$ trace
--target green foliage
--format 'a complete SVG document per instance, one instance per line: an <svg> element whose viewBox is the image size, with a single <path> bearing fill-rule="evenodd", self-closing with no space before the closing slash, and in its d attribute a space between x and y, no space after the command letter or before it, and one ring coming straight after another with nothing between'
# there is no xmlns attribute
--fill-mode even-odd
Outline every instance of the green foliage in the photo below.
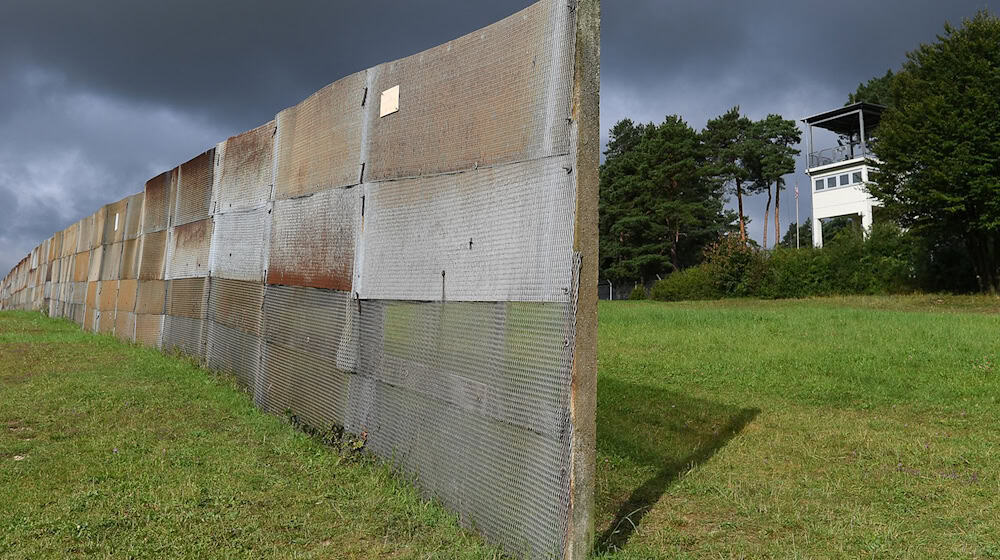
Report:
<svg viewBox="0 0 1000 560"><path fill-rule="evenodd" d="M811 248L811 243L800 249L779 247L768 253L739 243L735 236L720 241L706 250L706 263L671 275L654 286L651 298L666 301L720 297L799 298L815 296L861 294L892 294L910 292L917 286L916 263L919 259L914 247L914 239L892 224L876 224L867 240L858 229L848 228L842 230L822 249Z"/></svg>
<svg viewBox="0 0 1000 560"><path fill-rule="evenodd" d="M932 44L925 44L909 54L903 68L891 81L892 104L882 117L873 151L880 161L879 168L869 189L892 217L932 245L962 239L977 275L980 289L995 292L1000 289L1000 118L1000 19L982 11L959 27L945 25L945 34Z"/></svg>
<svg viewBox="0 0 1000 560"><path fill-rule="evenodd" d="M690 301L720 299L721 293L716 289L715 280L713 276L712 269L709 265L703 264L670 274L669 276L655 283L650 294L651 299L662 301Z"/></svg>
<svg viewBox="0 0 1000 560"><path fill-rule="evenodd" d="M600 231L601 279L617 282L638 280L641 284L647 279L695 264L704 246L731 227L734 216L724 209L723 186L707 172L706 151L698 133L677 116L669 116L660 124L637 125L628 120L621 121L612 128L605 162L601 168L600 193Z"/></svg>
<svg viewBox="0 0 1000 560"><path fill-rule="evenodd" d="M798 225L799 243L799 247L808 247L812 246L812 220L807 216L803 222ZM782 238L780 244L781 247L793 249L796 248L796 224L793 223L788 225L786 232Z"/></svg>
<svg viewBox="0 0 1000 560"><path fill-rule="evenodd" d="M882 77L875 77L862 84L860 82L855 92L849 94L848 100L845 106L861 102L876 104L888 107L893 105L891 96L892 82L895 76L890 68Z"/></svg>
<svg viewBox="0 0 1000 560"><path fill-rule="evenodd" d="M740 109L737 105L724 114L708 121L702 134L702 138L707 150L708 172L736 196L738 204L738 219L740 238L746 241L746 217L743 211L743 196L746 188L751 179L750 161L754 159L749 141L753 122L748 118L740 114Z"/></svg>
<svg viewBox="0 0 1000 560"><path fill-rule="evenodd" d="M628 300L643 300L647 299L646 291L643 285L636 285L633 289L628 297Z"/></svg>

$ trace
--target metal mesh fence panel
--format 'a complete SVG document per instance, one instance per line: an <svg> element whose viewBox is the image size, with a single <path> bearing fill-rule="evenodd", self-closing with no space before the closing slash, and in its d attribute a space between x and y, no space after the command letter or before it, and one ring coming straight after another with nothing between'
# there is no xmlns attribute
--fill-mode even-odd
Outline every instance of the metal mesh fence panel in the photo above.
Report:
<svg viewBox="0 0 1000 560"><path fill-rule="evenodd" d="M145 346L161 348L164 315L160 314L142 314L136 313L135 341Z"/></svg>
<svg viewBox="0 0 1000 560"><path fill-rule="evenodd" d="M261 348L262 309L264 296L264 285L260 283L218 278L212 277L210 281L206 326L206 360L209 368L234 374L244 387L253 389L260 368Z"/></svg>
<svg viewBox="0 0 1000 560"><path fill-rule="evenodd" d="M107 245L103 247L103 258L101 263L100 280L116 280L120 278L121 274L121 270L123 243L118 242L111 245Z"/></svg>
<svg viewBox="0 0 1000 560"><path fill-rule="evenodd" d="M275 120L247 132L231 137L218 147L220 163L215 198L214 212L226 212L243 209L260 207L270 200L273 177L273 160L274 138L277 132Z"/></svg>
<svg viewBox="0 0 1000 560"><path fill-rule="evenodd" d="M142 216L145 196L144 193L137 193L127 198L127 205L123 223L124 230L123 239L128 240L134 240L141 234L142 228Z"/></svg>
<svg viewBox="0 0 1000 560"><path fill-rule="evenodd" d="M90 282L95 282L101 280L101 268L103 263L104 249L103 245L98 247L90 251L89 262L89 269L87 279Z"/></svg>
<svg viewBox="0 0 1000 560"><path fill-rule="evenodd" d="M279 141L277 152L276 198L290 198L329 188L352 185L360 182L361 166L362 103L366 98L366 73L360 72L341 79L325 87L295 106L280 112L276 117Z"/></svg>
<svg viewBox="0 0 1000 560"><path fill-rule="evenodd" d="M124 238L127 207L129 199L126 198L114 203L104 206L104 216L102 244L107 245L121 242Z"/></svg>

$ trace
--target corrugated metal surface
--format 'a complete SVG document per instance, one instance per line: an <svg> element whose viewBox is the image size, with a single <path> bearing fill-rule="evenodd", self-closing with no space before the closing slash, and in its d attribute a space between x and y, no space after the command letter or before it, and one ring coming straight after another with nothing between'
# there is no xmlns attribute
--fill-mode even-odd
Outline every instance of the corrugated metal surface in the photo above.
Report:
<svg viewBox="0 0 1000 560"><path fill-rule="evenodd" d="M365 98L366 72L360 72L341 79L323 88L294 107L281 111L277 116L279 146L277 151L276 198L288 198L319 191L327 188L351 185L360 183L362 114L362 102Z"/></svg>
<svg viewBox="0 0 1000 560"><path fill-rule="evenodd" d="M176 279L168 281L167 294L167 315L164 322L163 337L163 349L173 351L178 351L188 356L200 358L205 358L204 333L208 291L208 277Z"/></svg>
<svg viewBox="0 0 1000 560"><path fill-rule="evenodd" d="M94 220L93 216L89 216L79 221L78 236L78 243L77 252L89 252L92 248L92 235Z"/></svg>
<svg viewBox="0 0 1000 560"><path fill-rule="evenodd" d="M572 267L574 187L564 167L571 165L569 158L549 158L542 160L447 175L366 185L362 267L355 289L365 299L496 301L568 301Z"/></svg>
<svg viewBox="0 0 1000 560"><path fill-rule="evenodd" d="M131 312L135 312L138 290L138 282L135 280L121 280L118 284L117 302L115 308L118 313Z"/></svg>
<svg viewBox="0 0 1000 560"><path fill-rule="evenodd" d="M159 281L152 280L138 282L138 292L135 311L139 314L150 315L160 315L165 313L167 286L166 281Z"/></svg>
<svg viewBox="0 0 1000 560"><path fill-rule="evenodd" d="M152 315L136 314L135 341L149 347L161 347L161 341L163 329L163 315Z"/></svg>
<svg viewBox="0 0 1000 560"><path fill-rule="evenodd" d="M226 212L234 210L260 207L270 200L273 177L273 153L276 122L272 121L250 131L231 137L218 148L220 162L215 197L214 212Z"/></svg>
<svg viewBox="0 0 1000 560"><path fill-rule="evenodd" d="M79 223L74 223L63 230L63 241L61 253L62 257L70 257L77 253L78 238L79 232Z"/></svg>
<svg viewBox="0 0 1000 560"><path fill-rule="evenodd" d="M100 280L115 280L120 279L123 244L121 241L111 245L107 245L103 247L103 257L101 265Z"/></svg>
<svg viewBox="0 0 1000 560"><path fill-rule="evenodd" d="M297 286L305 286L348 291L352 290L352 281L356 240L356 226L360 221L360 188L332 189L301 198L277 201L274 205L267 276L267 283Z"/></svg>
<svg viewBox="0 0 1000 560"><path fill-rule="evenodd" d="M144 206L142 224L142 232L147 233L164 230L167 228L171 214L170 204L173 200L173 193L176 189L177 169L165 172L150 180L145 184L144 199Z"/></svg>
<svg viewBox="0 0 1000 560"><path fill-rule="evenodd" d="M264 285L259 283L217 278L213 277L210 281L208 312L208 318L217 323L233 329L241 330L259 337L261 333L262 323L262 310L264 298Z"/></svg>
<svg viewBox="0 0 1000 560"><path fill-rule="evenodd" d="M139 273L138 277L140 281L153 280L160 280L164 279L168 233L166 230L156 232L143 234L140 238L142 240L141 255L141 260L139 266Z"/></svg>
<svg viewBox="0 0 1000 560"><path fill-rule="evenodd" d="M261 353L261 340L259 336L226 326L210 320L205 323L206 335L206 358L207 366L214 370L234 374L242 386L249 389L253 388L260 367Z"/></svg>
<svg viewBox="0 0 1000 560"><path fill-rule="evenodd" d="M175 218L172 225L177 226L206 219L210 216L215 163L215 149L213 148L181 165L178 177Z"/></svg>
<svg viewBox="0 0 1000 560"><path fill-rule="evenodd" d="M97 246L96 248L90 251L88 281L92 282L99 281L101 277L101 268L103 263L104 247L102 246Z"/></svg>
<svg viewBox="0 0 1000 560"><path fill-rule="evenodd" d="M116 202L105 206L103 210L104 216L102 244L107 245L120 242L124 239L126 214L128 201L130 199L126 198Z"/></svg>
<svg viewBox="0 0 1000 560"><path fill-rule="evenodd" d="M212 276L259 282L263 282L265 261L267 257L267 245L271 223L271 208L267 206L249 210L214 215L214 226L211 245L210 267Z"/></svg>
<svg viewBox="0 0 1000 560"><path fill-rule="evenodd" d="M124 231L123 235L125 240L134 240L141 234L142 228L142 216L144 201L144 193L140 192L127 198L127 206L125 215L123 221Z"/></svg>
<svg viewBox="0 0 1000 560"><path fill-rule="evenodd" d="M142 250L142 240L139 238L125 240L122 244L122 256L120 270L120 278L125 279L137 279L141 260Z"/></svg>
<svg viewBox="0 0 1000 560"><path fill-rule="evenodd" d="M124 341L133 341L135 336L136 315L134 313L120 310L116 311L115 333L116 337Z"/></svg>
<svg viewBox="0 0 1000 560"><path fill-rule="evenodd" d="M115 313L114 309L109 311L99 311L96 332L104 334L113 334L115 326Z"/></svg>
<svg viewBox="0 0 1000 560"><path fill-rule="evenodd" d="M548 1L530 6L522 12L486 28L412 56L374 68L373 102L378 103L378 93L399 85L399 112L380 118L378 110L369 112L368 156L364 180L379 180L424 175L569 153L573 61L572 54L573 19L566 2Z"/></svg>
<svg viewBox="0 0 1000 560"><path fill-rule="evenodd" d="M112 316L116 307L118 296L118 281L101 281L98 294L98 304L97 306L100 311L112 311Z"/></svg>
<svg viewBox="0 0 1000 560"><path fill-rule="evenodd" d="M213 225L212 218L189 223L175 227L170 230L170 237L169 262L167 270L168 278L183 278L208 276L209 272L209 262Z"/></svg>
<svg viewBox="0 0 1000 560"><path fill-rule="evenodd" d="M88 281L90 266L89 264L90 260L90 251L77 253L74 258L73 256L75 262L73 280L75 282L84 282Z"/></svg>
<svg viewBox="0 0 1000 560"><path fill-rule="evenodd" d="M264 300L264 349L263 364L255 389L255 398L260 406L277 414L289 410L304 422L317 427L330 427L333 423L344 425L344 406L348 392L348 373L357 366L357 338L356 303L348 293L300 287L268 286Z"/></svg>

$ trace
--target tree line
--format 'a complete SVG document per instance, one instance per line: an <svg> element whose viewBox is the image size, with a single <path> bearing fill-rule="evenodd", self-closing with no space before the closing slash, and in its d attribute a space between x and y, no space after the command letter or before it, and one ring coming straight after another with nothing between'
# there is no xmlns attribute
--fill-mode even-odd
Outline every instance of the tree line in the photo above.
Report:
<svg viewBox="0 0 1000 560"><path fill-rule="evenodd" d="M629 281L647 282L699 263L706 246L729 234L738 235L742 242L747 242L746 227L749 218L743 212L744 196L767 193L767 204L763 243L766 248L772 200L774 205L774 241L780 237L780 196L785 187L783 176L794 171L801 134L794 121L772 114L755 122L741 113L738 106L709 121L703 131L696 131L679 116L670 114L661 124L639 124L625 118L612 127L600 174L600 247L602 280L617 283ZM738 213L724 208L727 194L736 196Z"/></svg>
<svg viewBox="0 0 1000 560"><path fill-rule="evenodd" d="M865 101L886 107L870 144L877 170L865 187L883 208L877 220L886 227L869 243L845 220L824 225L824 237L842 228L839 258L819 252L792 257L781 252L793 247L796 230L812 252L810 224L790 225L779 243L782 176L793 171L801 135L794 122L775 114L754 122L735 108L708 122L703 131L695 131L677 115L668 116L662 124L637 124L626 118L612 127L600 179L601 280L618 284L634 281L643 284L703 264L715 266L678 277L660 292L733 294L748 293L718 287L735 261L761 264L735 268L759 279L795 267L834 277L846 266L870 280L847 282L871 292L886 290L1000 291L1000 18L984 10L959 26L945 25L943 36L910 52L901 68L869 80L847 96L847 104ZM773 201L774 252L751 255L761 249L746 236L745 196L767 194L762 248L767 250ZM852 263L858 254L892 273L860 273ZM737 213L724 209L727 195L736 198ZM695 283L713 281L715 291L700 292ZM816 294L839 289L817 281ZM732 285L753 285L747 278ZM766 297L782 297L771 290ZM719 255L740 255L739 260Z"/></svg>

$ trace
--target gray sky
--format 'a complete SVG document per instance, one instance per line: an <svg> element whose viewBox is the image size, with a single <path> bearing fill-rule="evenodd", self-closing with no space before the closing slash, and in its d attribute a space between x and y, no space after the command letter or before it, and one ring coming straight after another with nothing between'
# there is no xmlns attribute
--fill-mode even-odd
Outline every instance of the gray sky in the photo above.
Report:
<svg viewBox="0 0 1000 560"><path fill-rule="evenodd" d="M141 190L145 180L184 161L229 136L270 120L275 113L344 75L423 50L492 23L532 3L526 0L422 0L418 2L302 0L267 2L256 0L137 2L129 0L0 0L0 276L41 240L107 203ZM660 122L667 114L678 114L696 128L736 104L754 119L772 112L796 119L842 105L858 83L901 64L907 51L934 39L947 19L957 24L988 4L985 0L780 1L776 0L604 0L602 8L602 129L605 133L619 118ZM764 201L750 201L751 233L759 241ZM794 200L787 194L782 210L783 230L794 217ZM802 219L810 213L807 183L800 174Z"/></svg>

